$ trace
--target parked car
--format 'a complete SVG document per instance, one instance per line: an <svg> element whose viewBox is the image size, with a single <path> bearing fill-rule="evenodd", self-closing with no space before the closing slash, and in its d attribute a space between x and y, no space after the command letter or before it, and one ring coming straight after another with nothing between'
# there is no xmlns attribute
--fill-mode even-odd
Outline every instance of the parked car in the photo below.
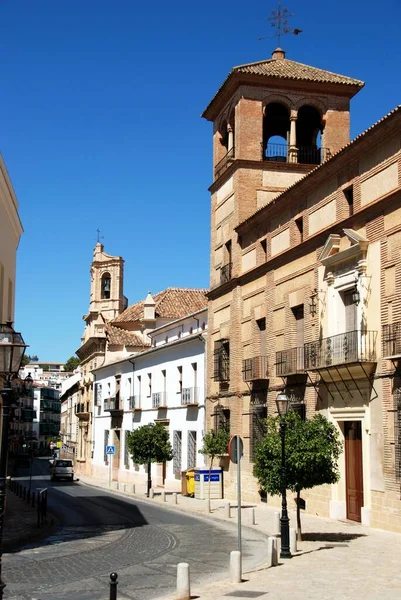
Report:
<svg viewBox="0 0 401 600"><path fill-rule="evenodd" d="M53 465L51 467L51 480L53 481L58 478L59 479L70 479L72 482L74 478L74 472L73 461L69 459L54 459Z"/></svg>

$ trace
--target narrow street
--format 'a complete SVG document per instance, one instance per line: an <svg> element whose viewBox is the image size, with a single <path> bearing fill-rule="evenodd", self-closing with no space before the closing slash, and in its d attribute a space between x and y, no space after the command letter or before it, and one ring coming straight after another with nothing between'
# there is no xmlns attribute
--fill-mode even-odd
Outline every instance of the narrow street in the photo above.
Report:
<svg viewBox="0 0 401 600"><path fill-rule="evenodd" d="M227 576L229 552L236 549L236 526L197 518L145 502L122 498L115 494L92 488L76 482L50 482L48 460L35 460L32 487L48 487L48 510L59 522L56 533L47 539L30 544L16 552L4 555L3 562L4 579L7 585L5 597L14 600L98 600L108 598L109 572L116 571L119 577L118 599L146 600L167 594L175 587L177 562L189 562L191 570L191 582L209 582ZM252 567L262 562L266 553L266 540L254 532L244 529L243 538L244 568ZM28 477L22 472L21 480Z"/></svg>

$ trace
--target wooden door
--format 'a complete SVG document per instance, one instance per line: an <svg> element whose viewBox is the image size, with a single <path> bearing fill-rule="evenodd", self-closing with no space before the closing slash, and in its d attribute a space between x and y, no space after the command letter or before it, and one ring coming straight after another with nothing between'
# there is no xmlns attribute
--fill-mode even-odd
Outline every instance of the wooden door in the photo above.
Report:
<svg viewBox="0 0 401 600"><path fill-rule="evenodd" d="M363 473L362 450L362 430L360 421L344 422L345 450L346 482L346 497L347 519L361 522L361 509L363 505Z"/></svg>

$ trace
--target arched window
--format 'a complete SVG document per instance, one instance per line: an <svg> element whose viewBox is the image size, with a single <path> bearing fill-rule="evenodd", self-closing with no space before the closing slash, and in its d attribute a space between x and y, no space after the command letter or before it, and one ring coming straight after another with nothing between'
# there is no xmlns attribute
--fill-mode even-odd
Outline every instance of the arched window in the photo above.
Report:
<svg viewBox="0 0 401 600"><path fill-rule="evenodd" d="M323 130L321 114L314 106L305 105L299 108L296 129L296 135L298 151L298 162L304 164L321 164L321 134Z"/></svg>
<svg viewBox="0 0 401 600"><path fill-rule="evenodd" d="M263 122L263 159L278 162L287 162L287 155L288 139L290 128L290 116L289 111L284 105L277 102L272 102L266 106Z"/></svg>
<svg viewBox="0 0 401 600"><path fill-rule="evenodd" d="M109 273L105 273L102 275L101 284L101 298L104 299L110 299L111 285L111 277Z"/></svg>

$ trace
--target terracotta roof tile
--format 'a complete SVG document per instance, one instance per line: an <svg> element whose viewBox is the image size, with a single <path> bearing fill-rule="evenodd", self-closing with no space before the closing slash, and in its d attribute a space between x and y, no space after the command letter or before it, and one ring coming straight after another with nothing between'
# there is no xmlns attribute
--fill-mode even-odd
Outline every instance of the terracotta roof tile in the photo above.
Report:
<svg viewBox="0 0 401 600"><path fill-rule="evenodd" d="M206 289L178 288L168 288L152 296L156 304L155 309L156 317L167 319L176 319L203 309L207 306ZM112 321L112 323L123 323L137 321L143 319L144 309L144 299L130 306Z"/></svg>
<svg viewBox="0 0 401 600"><path fill-rule="evenodd" d="M150 346L150 342L144 342L142 338L138 333L115 327L109 323L106 325L106 329L108 341L110 345L137 346L142 347L146 346Z"/></svg>

